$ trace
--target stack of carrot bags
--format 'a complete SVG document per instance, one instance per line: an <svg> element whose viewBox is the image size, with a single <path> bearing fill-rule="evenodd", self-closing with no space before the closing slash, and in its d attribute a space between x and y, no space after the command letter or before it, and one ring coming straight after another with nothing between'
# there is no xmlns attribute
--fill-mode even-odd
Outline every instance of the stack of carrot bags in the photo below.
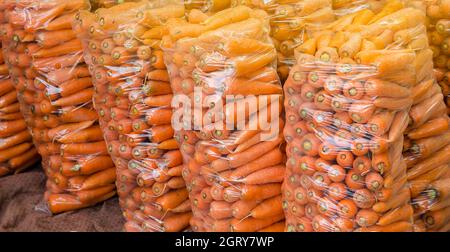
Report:
<svg viewBox="0 0 450 252"><path fill-rule="evenodd" d="M222 10L208 17L200 23L190 19L186 23L169 26L169 38L165 43L165 60L170 74L172 90L177 97L172 104L183 103L175 110L177 114L187 109L190 113L182 113L180 122L177 121L177 134L184 160L183 176L186 182L192 207L193 217L190 223L193 231L247 231L282 231L284 227L284 216L281 203L281 185L284 175L284 155L281 147L283 142L281 134L275 129L282 128L281 111L281 100L282 88L275 70L276 50L270 39L267 15L264 11L255 10L242 6ZM271 119L272 124L267 125L257 118ZM238 97L230 100L229 96Z"/></svg>
<svg viewBox="0 0 450 252"><path fill-rule="evenodd" d="M1 4L10 8L4 12L8 17L8 22L4 27L6 34L4 38L7 47L5 51L8 56L8 66L26 122L42 160L43 169L48 177L45 198L52 213L58 213L90 206L107 199L115 195L115 167L108 154L101 130L98 124L98 116L92 105L93 86L87 66L83 60L81 43L76 37L71 25L76 10L89 8L89 2L83 0L65 1L61 0L25 1L5 1Z"/></svg>
<svg viewBox="0 0 450 252"><path fill-rule="evenodd" d="M125 231L182 231L188 228L191 215L191 208L185 183L182 177L182 157L171 124L172 111L171 106L172 92L167 71L163 59L163 53L160 47L162 36L168 33L166 24L169 18L174 18L174 24L185 15L184 5L178 1L144 1L134 3L123 3L107 9L101 8L96 11L95 15L86 11L80 12L74 24L75 31L81 35L85 49L85 59L92 73L95 86L94 104L100 116L100 121L108 146L108 150L117 168L117 185L120 202L126 220Z"/></svg>
<svg viewBox="0 0 450 252"><path fill-rule="evenodd" d="M12 173L17 173L35 164L39 161L39 156L32 143L31 136L27 130L25 121L20 111L20 106L17 99L17 96L12 79L9 76L8 67L6 63L9 60L15 61L17 58L6 58L1 50L0 52L0 177ZM0 20L0 36L3 37L7 31L4 25L8 19L7 13L5 9L1 7ZM0 49L2 49L2 43L0 40Z"/></svg>
<svg viewBox="0 0 450 252"><path fill-rule="evenodd" d="M450 0L424 0L428 21L429 42L433 51L434 64L436 68L436 77L443 92L446 103L448 108L447 113L450 114Z"/></svg>
<svg viewBox="0 0 450 252"><path fill-rule="evenodd" d="M369 8L351 9L321 30L310 31L311 39L299 47L296 55L297 63L293 68L285 85L287 126L284 132L288 142L287 151L289 157L285 185L287 231L413 231L413 210L409 203L410 195L407 183L406 164L402 157L403 135L409 122L408 113L413 102L413 89L418 84L415 77L420 73L416 66L432 66L430 58L426 57L426 41L425 14L418 9L406 7L402 2L394 0L388 2L379 12ZM291 211L294 206L297 212Z"/></svg>

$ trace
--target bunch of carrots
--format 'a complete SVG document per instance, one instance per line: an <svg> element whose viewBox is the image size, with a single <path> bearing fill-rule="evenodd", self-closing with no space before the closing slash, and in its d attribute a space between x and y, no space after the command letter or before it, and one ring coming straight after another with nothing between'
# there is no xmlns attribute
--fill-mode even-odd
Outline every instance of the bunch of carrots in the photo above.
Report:
<svg viewBox="0 0 450 252"><path fill-rule="evenodd" d="M446 232L450 230L450 199L448 195L450 187L450 158L449 154L450 146L450 131L449 127L450 121L444 99L448 94L448 87L442 77L445 66L439 64L440 58L446 58L445 50L441 50L442 54L438 53L437 42L444 49L446 44L440 38L445 36L445 30L442 26L444 19L434 22L440 18L450 15L450 1L431 1L427 2L421 1L412 2L425 9L435 29L429 31L429 39L431 47L426 46L419 54L427 58L427 62L431 62L434 56L435 66L440 67L436 70L439 84L435 80L432 75L432 70L430 66L425 67L426 71L420 71L425 66L416 65L417 72L425 72L417 75L417 85L413 87L412 92L414 102L409 115L411 122L405 135L404 156L408 168L407 177L410 184L412 201L415 215L415 231L441 231Z"/></svg>
<svg viewBox="0 0 450 252"><path fill-rule="evenodd" d="M308 39L308 35L305 31L306 27L311 25L318 26L334 20L335 17L332 8L332 0L275 0L271 1L257 0L238 0L233 2L233 6L243 5L264 10L269 14L271 29L271 38L277 50L278 67L277 70L282 81L286 80L289 74L290 67L295 64L294 49Z"/></svg>
<svg viewBox="0 0 450 252"><path fill-rule="evenodd" d="M251 9L245 5L222 10L200 20L194 9L189 13L187 22L169 26L169 35L164 39L165 58L174 94L187 97L193 107L205 121L204 125L195 123L197 115L191 114L183 115L181 124L189 126L176 132L184 160L183 172L192 205L193 217L190 223L195 232L209 231L226 232L283 231L285 226L281 198L281 186L285 171L285 159L282 149L283 139L280 131L275 131L271 138L264 141L264 136L272 128L284 126L280 117L282 89L276 71L276 50L269 36L269 25L266 21L268 17L264 11ZM264 118L263 114L274 121L269 127L263 127L258 119ZM211 115L215 108L224 108L223 117ZM238 101L229 101L226 96L244 96ZM267 97L276 97L275 101L268 101ZM256 97L255 104L248 96ZM245 128L235 127L237 125L245 125ZM256 106L257 110L251 110L252 105Z"/></svg>
<svg viewBox="0 0 450 252"><path fill-rule="evenodd" d="M184 5L174 1L145 1L123 3L110 8L99 8L95 14L84 11L77 14L74 23L74 30L81 35L84 47L84 56L89 65L95 86L94 103L100 117L100 122L107 144L107 150L112 157L117 169L117 188L120 202L126 222L124 229L128 231L172 232L187 230L192 213L186 186L182 176L182 157L171 124L172 111L171 107L172 91L160 46L162 37L168 32L165 23L169 18L183 18L185 13Z"/></svg>
<svg viewBox="0 0 450 252"><path fill-rule="evenodd" d="M435 64L436 77L443 92L447 107L447 113L450 114L450 0L431 0L429 1L425 1L426 5L426 10L428 21L429 42L433 51L434 64Z"/></svg>
<svg viewBox="0 0 450 252"><path fill-rule="evenodd" d="M417 76L432 70L431 58L427 57L428 51L422 48L427 42L424 13L415 8L408 8L400 1L392 0L386 2L381 10L366 8L350 10L321 30L310 30L311 38L295 49L297 63L293 68L285 85L286 126L284 133L287 143L287 174L284 186L284 203L288 231L314 231L318 232L333 231L412 231L413 210L410 203L410 193L407 183L406 162L402 159L403 135L409 123L409 111L414 99L413 94Z"/></svg>
<svg viewBox="0 0 450 252"><path fill-rule="evenodd" d="M17 173L24 170L38 162L40 158L32 143L31 136L27 130L25 121L20 111L20 106L17 99L17 96L12 79L9 76L8 67L6 64L4 54L0 51L0 177L12 173ZM6 10L7 6L1 6L0 23L2 25L7 22L8 18ZM4 30L0 28L1 36L2 38ZM0 50L2 49L2 44L0 41Z"/></svg>
<svg viewBox="0 0 450 252"><path fill-rule="evenodd" d="M42 165L48 178L45 198L52 213L58 213L90 206L107 199L115 195L115 167L108 154L101 130L98 124L98 116L92 105L93 86L87 65L83 61L81 43L70 25L77 10L89 8L89 2L82 0L66 1L62 0L32 1L7 1L10 7L5 13L8 17L8 22L3 28L8 47L6 53L9 69L26 122L38 151L42 158Z"/></svg>

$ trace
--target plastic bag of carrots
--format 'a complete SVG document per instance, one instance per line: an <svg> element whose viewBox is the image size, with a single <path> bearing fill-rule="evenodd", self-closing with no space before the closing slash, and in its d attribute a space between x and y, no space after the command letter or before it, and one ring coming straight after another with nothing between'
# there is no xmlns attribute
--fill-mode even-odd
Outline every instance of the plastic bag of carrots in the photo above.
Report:
<svg viewBox="0 0 450 252"><path fill-rule="evenodd" d="M7 59L2 52L2 43L0 39L0 177L12 173L17 173L37 163L40 159L32 142L31 136L27 130L25 121L20 111L20 107L17 99L17 95L12 80L9 76L8 67L6 63ZM0 11L0 25L7 23L8 18L6 9L7 5L1 7ZM1 35L3 40L3 29L0 28Z"/></svg>
<svg viewBox="0 0 450 252"><path fill-rule="evenodd" d="M62 0L24 1L7 1L11 7L6 13L10 19L5 27L8 44L5 53L8 59L8 65L25 119L39 153L42 157L42 166L48 178L45 196L50 211L54 214L90 206L107 199L115 195L115 170L113 162L109 156L98 121L98 116L92 105L93 85L87 66L83 59L81 43L70 25L77 10L89 8L89 2L82 0L66 1Z"/></svg>
<svg viewBox="0 0 450 252"><path fill-rule="evenodd" d="M100 124L103 130L109 151L117 168L117 184L119 199L126 222L124 227L126 231L174 232L187 230L192 213L185 182L182 177L182 158L171 124L172 111L171 106L172 92L167 71L163 59L163 53L160 47L162 36L167 34L166 22L170 18L182 18L185 14L184 5L178 1L144 1L134 3L123 3L110 8L99 8L94 15L84 10L77 15L73 28L82 38L84 46L84 56L89 65L95 86L94 103L100 117Z"/></svg>
<svg viewBox="0 0 450 252"><path fill-rule="evenodd" d="M446 113L450 114L450 0L427 0L422 2L425 4L425 10L427 14L429 42L433 51L434 64L435 64L436 77L443 92L445 101L448 109Z"/></svg>
<svg viewBox="0 0 450 252"><path fill-rule="evenodd" d="M286 125L284 133L287 143L287 173L283 189L284 195L283 207L286 211L287 231L375 231L384 232L413 231L413 210L410 203L410 193L407 181L407 165L402 155L405 131L409 123L409 111L414 102L413 93L421 77L432 70L431 58L426 57L428 52L424 13L399 1L391 0L385 2L381 9L363 5L359 8L340 9L335 11L337 20L317 30L309 30L309 39L296 50L296 64L292 69L284 88L285 92Z"/></svg>
<svg viewBox="0 0 450 252"><path fill-rule="evenodd" d="M440 55L436 47L440 37L444 36L443 19L435 20L444 17L443 12L450 16L450 1L410 1L411 4L427 12L431 22L428 27L432 26L436 29L429 30L429 40L432 45L421 50L420 57L427 59L427 64L415 66L417 73L417 85L412 88L413 105L409 113L410 123L405 136L404 151L404 157L408 167L407 176L410 187L415 216L415 231L441 231L445 232L450 230L450 199L449 195L450 177L450 134L449 125L450 121L444 99L448 95L447 84L437 75L439 84L434 80L431 63L434 56L434 62L438 67L442 67L439 62L441 58L446 58L444 49ZM441 42L441 48L446 48L446 42ZM441 73L442 68L436 70Z"/></svg>
<svg viewBox="0 0 450 252"><path fill-rule="evenodd" d="M174 118L172 123L184 160L183 174L189 193L193 214L190 224L193 230L199 232L206 231L229 232L284 231L284 216L281 203L281 186L285 171L285 160L283 149L281 109L282 89L276 71L276 50L269 36L268 14L261 10L253 10L244 5L219 11L200 22L192 21L189 17L186 22L169 26L169 35L164 38L163 45L165 60L171 80L171 86L175 96L172 102L174 110Z"/></svg>

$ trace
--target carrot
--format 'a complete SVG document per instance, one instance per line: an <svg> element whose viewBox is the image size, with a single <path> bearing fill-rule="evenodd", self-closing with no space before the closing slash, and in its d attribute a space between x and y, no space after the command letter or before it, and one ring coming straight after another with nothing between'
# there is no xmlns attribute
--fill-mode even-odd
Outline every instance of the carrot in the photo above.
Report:
<svg viewBox="0 0 450 252"><path fill-rule="evenodd" d="M450 149L450 148L449 144L447 146L438 151L432 156L422 161L413 167L408 170L407 173L408 180L414 179L415 178L429 171L433 168L448 162L449 161L449 157L450 156L446 155Z"/></svg>
<svg viewBox="0 0 450 252"><path fill-rule="evenodd" d="M285 167L281 165L270 167L269 167L255 172L251 174L244 178L243 178L242 182L246 184L261 184L270 183L281 182L283 179L284 175Z"/></svg>
<svg viewBox="0 0 450 252"><path fill-rule="evenodd" d="M434 181L438 179L442 176L444 175L448 168L448 167L449 166L446 164L439 166L434 169L410 181L409 181L411 185L411 197L414 198L418 196L424 189Z"/></svg>
<svg viewBox="0 0 450 252"><path fill-rule="evenodd" d="M286 225L284 221L280 221L282 222L278 222L260 230L257 232L284 232L285 228L285 224Z"/></svg>
<svg viewBox="0 0 450 252"><path fill-rule="evenodd" d="M413 209L410 204L405 204L405 205L399 208L397 208L391 211L380 217L380 218L377 223L377 225L384 226L400 221L407 221L412 218L413 214Z"/></svg>
<svg viewBox="0 0 450 252"><path fill-rule="evenodd" d="M83 127L76 131L66 133L61 136L57 136L58 141L62 143L79 143L95 141L99 141L103 140L103 135L99 126L97 125L98 126L93 126L88 128L82 129ZM51 129L49 132L49 136L51 134L50 133Z"/></svg>
<svg viewBox="0 0 450 252"><path fill-rule="evenodd" d="M431 97L412 107L410 112L409 114L414 123L414 126L417 127L421 125L430 119L445 112L445 104L442 102L443 96L441 93L437 93Z"/></svg>
<svg viewBox="0 0 450 252"><path fill-rule="evenodd" d="M232 217L232 211L230 203L223 201L212 201L211 204L209 214L212 218L216 219L216 220L229 218Z"/></svg>
<svg viewBox="0 0 450 252"><path fill-rule="evenodd" d="M58 17L52 20L46 24L45 29L45 30L52 31L57 31L65 29L71 29L72 27L72 23L73 17L74 15L70 13L71 14L66 14Z"/></svg>
<svg viewBox="0 0 450 252"><path fill-rule="evenodd" d="M73 106L89 102L92 98L94 91L92 88L88 88L73 94L69 96L65 97L59 99L54 102L53 103L54 106L62 106L60 107L69 106Z"/></svg>
<svg viewBox="0 0 450 252"><path fill-rule="evenodd" d="M432 182L424 192L426 195L428 199L433 200L440 199L444 199L448 197L450 189L448 185L449 178L443 178Z"/></svg>
<svg viewBox="0 0 450 252"><path fill-rule="evenodd" d="M427 122L417 128L412 130L408 133L408 137L412 139L419 139L434 136L445 132L449 127L449 122L447 117L441 117L434 119Z"/></svg>
<svg viewBox="0 0 450 252"><path fill-rule="evenodd" d="M34 147L32 149L21 155L10 159L8 162L10 169L14 169L16 173L20 170L26 169L28 167L36 163L40 159L38 155L37 151Z"/></svg>
<svg viewBox="0 0 450 252"><path fill-rule="evenodd" d="M389 199L384 202L378 202L374 204L372 208L375 212L379 213L383 213L390 210L398 207L401 206L409 200L410 194L409 189L405 188Z"/></svg>
<svg viewBox="0 0 450 252"><path fill-rule="evenodd" d="M429 212L424 215L423 219L425 223L425 225L429 228L436 228L445 225L450 218L450 207L447 207L440 210L436 211Z"/></svg>
<svg viewBox="0 0 450 252"><path fill-rule="evenodd" d="M401 98L407 97L411 95L411 91L410 90L406 88L391 82L384 81L377 79L370 79L366 81L365 86L365 93L368 95L377 97L380 96L384 97Z"/></svg>
<svg viewBox="0 0 450 252"><path fill-rule="evenodd" d="M102 155L107 154L107 149L106 145L104 141L99 141L101 142L82 143L64 144L61 145L61 151L68 154L81 155Z"/></svg>
<svg viewBox="0 0 450 252"><path fill-rule="evenodd" d="M164 219L163 224L163 228L164 232L179 232L183 230L189 226L189 222L192 216L192 212L185 212L187 213L182 213L178 214L165 218Z"/></svg>
<svg viewBox="0 0 450 252"><path fill-rule="evenodd" d="M412 146L409 149L413 154L420 155L421 158L425 158L429 156L439 150L445 146L449 143L450 143L450 132L447 132L447 133L437 136L426 138L419 139L412 142Z"/></svg>
<svg viewBox="0 0 450 252"><path fill-rule="evenodd" d="M240 197L243 200L261 200L269 198L278 194L281 192L281 187L279 184L275 183L268 183L270 184L258 185L245 185L241 188Z"/></svg>
<svg viewBox="0 0 450 252"><path fill-rule="evenodd" d="M0 137L3 138L8 137L15 134L16 133L18 133L26 129L25 121L22 119L19 120L9 121L0 122Z"/></svg>
<svg viewBox="0 0 450 252"><path fill-rule="evenodd" d="M397 98L377 97L373 102L373 103L376 107L381 108L392 110L404 110L408 108L412 105L412 100L410 97L404 98Z"/></svg>
<svg viewBox="0 0 450 252"><path fill-rule="evenodd" d="M96 200L103 195L109 193L114 190L115 186L116 185L108 185L100 187L99 187L95 189L85 190L75 192L76 197L83 203L90 203Z"/></svg>
<svg viewBox="0 0 450 252"><path fill-rule="evenodd" d="M375 225L379 219L379 215L375 212L372 210L364 209L360 209L356 215L356 222L359 226L364 227L369 227Z"/></svg>
<svg viewBox="0 0 450 252"><path fill-rule="evenodd" d="M3 108L7 106L16 102L17 100L17 95L15 91L15 90L12 91L0 97L0 108Z"/></svg>
<svg viewBox="0 0 450 252"><path fill-rule="evenodd" d="M391 143L392 142L396 141L405 131L409 123L409 119L408 112L406 111L398 111L395 115L393 120L391 124L391 127L389 131L388 139Z"/></svg>
<svg viewBox="0 0 450 252"><path fill-rule="evenodd" d="M150 109L146 111L146 116L147 124L152 125L160 125L169 124L171 123L172 113L172 109L154 108L156 109Z"/></svg>
<svg viewBox="0 0 450 252"><path fill-rule="evenodd" d="M59 92L61 96L66 97L83 90L92 86L92 82L91 78L87 77L83 78L77 79L73 79L59 85Z"/></svg>
<svg viewBox="0 0 450 252"><path fill-rule="evenodd" d="M38 32L36 35L36 41L41 47L45 48L49 48L54 47L62 43L69 41L75 41L73 40L76 36L76 35L70 28L66 30L44 31ZM36 53L40 51L35 52Z"/></svg>
<svg viewBox="0 0 450 252"><path fill-rule="evenodd" d="M0 141L0 150L4 150L8 148L27 141L31 140L31 136L26 130L9 136L4 138Z"/></svg>
<svg viewBox="0 0 450 252"><path fill-rule="evenodd" d="M47 76L47 80L54 84L58 84L66 82L71 80L72 79L82 78L86 77L90 77L89 69L85 66L84 65L80 65L74 64L77 66L71 66L66 68L56 69L55 71L49 72Z"/></svg>
<svg viewBox="0 0 450 252"><path fill-rule="evenodd" d="M413 226L411 222L405 221L399 221L401 222L397 222L384 226L377 226L377 225L365 228L360 228L355 231L366 232L412 232L413 228Z"/></svg>
<svg viewBox="0 0 450 252"><path fill-rule="evenodd" d="M282 215L279 215L268 218L260 219L258 219L250 217L246 219L242 220L234 219L231 222L230 228L232 232L248 232L257 231L266 227L283 219L285 217Z"/></svg>
<svg viewBox="0 0 450 252"><path fill-rule="evenodd" d="M68 194L51 194L48 198L48 203L50 211L55 214L68 211L79 209L87 206L87 204L84 204L79 201L75 196Z"/></svg>
<svg viewBox="0 0 450 252"><path fill-rule="evenodd" d="M156 200L157 207L161 210L167 211L172 209L174 208L186 200L188 196L188 191L184 188L180 189L179 189L171 191L163 195L157 199Z"/></svg>
<svg viewBox="0 0 450 252"><path fill-rule="evenodd" d="M108 156L96 156L92 157L84 157L79 160L78 161L76 165L71 168L71 171L80 173L82 175L89 175L93 173L107 169L113 167L114 165L110 157Z"/></svg>

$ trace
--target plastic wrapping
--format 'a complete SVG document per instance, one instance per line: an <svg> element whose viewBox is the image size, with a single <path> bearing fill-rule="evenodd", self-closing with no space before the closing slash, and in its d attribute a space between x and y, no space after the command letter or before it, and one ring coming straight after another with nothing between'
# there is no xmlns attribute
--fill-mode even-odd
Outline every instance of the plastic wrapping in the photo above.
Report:
<svg viewBox="0 0 450 252"><path fill-rule="evenodd" d="M92 102L93 87L89 71L83 59L81 43L71 28L71 23L76 11L89 8L89 2L82 0L65 1L61 0L31 1L7 1L12 8L4 13L9 17L8 23L5 27L7 46L5 53L13 82L16 88L21 109L38 151L42 158L42 166L48 178L45 196L50 211L54 214L94 205L115 195L115 167L108 154L101 130L98 124L98 116L93 107Z"/></svg>
<svg viewBox="0 0 450 252"><path fill-rule="evenodd" d="M281 185L285 172L282 130L283 121L280 117L282 108L282 88L276 72L276 50L269 36L269 27L267 15L264 11L251 9L243 5L215 13L200 23L190 22L169 27L169 35L164 41L163 45L165 60L170 76L174 98L172 102L174 109L174 117L172 121L184 160L183 175L188 189L193 211L193 217L190 223L193 230L197 232L208 231L227 232L284 231L284 216L281 203Z"/></svg>
<svg viewBox="0 0 450 252"><path fill-rule="evenodd" d="M450 182L450 140L449 119L444 99L448 94L448 87L442 74L437 75L439 84L434 80L431 63L433 56L435 65L440 68L436 72L446 71L440 63L442 57L446 58L444 50L436 50L437 43L445 50L446 42L441 40L445 32L440 27L446 12L449 16L450 1L410 1L410 4L427 12L429 19L429 38L431 49L422 50L421 58L426 59L426 64L420 63L416 65L417 73L417 84L413 89L414 102L410 112L410 124L405 135L404 154L408 169L407 175L411 190L412 201L415 212L415 231L450 231L450 198L448 194ZM447 8L447 12L441 11Z"/></svg>
<svg viewBox="0 0 450 252"><path fill-rule="evenodd" d="M9 76L8 67L6 64L6 59L2 51L2 46L1 37L0 42L0 177L12 173L18 173L33 165L39 161L39 156L32 143L31 136L28 131L23 117L20 111L20 107L17 100L17 95L12 81ZM4 25L7 21L6 10L9 6L3 5L0 8L0 25ZM0 28L1 36L3 36L3 29Z"/></svg>
<svg viewBox="0 0 450 252"><path fill-rule="evenodd" d="M94 104L100 116L100 124L103 130L109 153L112 157L117 169L117 185L120 204L126 221L124 229L130 231L170 232L187 230L192 213L185 183L181 175L183 162L171 125L172 110L170 106L172 95L168 74L163 59L163 53L160 47L162 36L167 34L167 25L171 23L168 18L184 18L185 9L181 1L161 0L163 1L143 1L136 3L125 3L106 9L98 9L95 15L86 11L79 12L74 22L74 29L82 38L84 46L84 56L92 74L95 87Z"/></svg>
<svg viewBox="0 0 450 252"><path fill-rule="evenodd" d="M399 1L386 1L381 9L363 5L352 4L352 8L336 10L337 20L318 31L310 31L309 39L299 47L296 56L297 63L292 69L284 87L285 93L286 126L284 132L287 143L287 173L283 189L284 195L283 207L286 211L287 231L365 231L396 232L413 230L413 210L410 203L410 193L407 181L407 166L402 154L404 139L403 135L409 123L408 113L413 102L414 87L418 84L416 78L423 70L433 66L426 56L427 48L418 46L427 44L424 13Z"/></svg>

